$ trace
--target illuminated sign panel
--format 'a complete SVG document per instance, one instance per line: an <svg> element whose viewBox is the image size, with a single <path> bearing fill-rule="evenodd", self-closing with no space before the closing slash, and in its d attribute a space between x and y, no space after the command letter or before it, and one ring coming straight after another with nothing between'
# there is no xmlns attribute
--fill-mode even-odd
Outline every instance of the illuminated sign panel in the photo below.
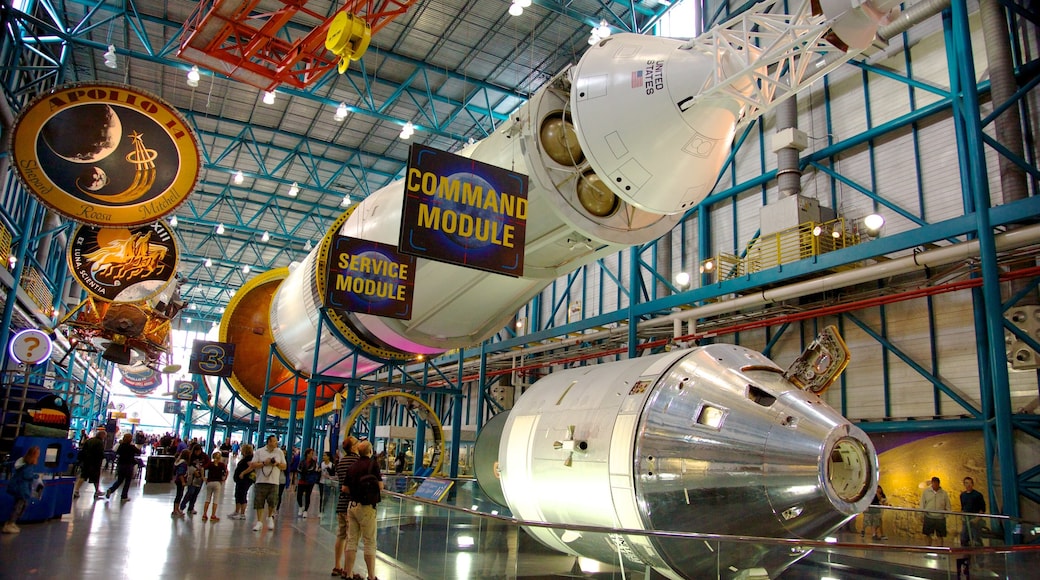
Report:
<svg viewBox="0 0 1040 580"><path fill-rule="evenodd" d="M411 147L405 182L404 202L399 250L407 254L514 277L522 276L526 228L528 179L525 175L413 143Z"/></svg>
<svg viewBox="0 0 1040 580"><path fill-rule="evenodd" d="M416 257L401 254L394 246L350 237L337 235L333 238L328 265L329 269L325 305L335 309L407 320L411 318Z"/></svg>

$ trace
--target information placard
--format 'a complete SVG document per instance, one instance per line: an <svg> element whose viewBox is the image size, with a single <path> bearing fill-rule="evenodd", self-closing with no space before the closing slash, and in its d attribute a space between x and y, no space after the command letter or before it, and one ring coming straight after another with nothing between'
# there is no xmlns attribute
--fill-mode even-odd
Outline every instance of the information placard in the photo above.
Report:
<svg viewBox="0 0 1040 580"><path fill-rule="evenodd" d="M325 305L335 309L407 320L411 318L416 258L401 253L391 245L350 237L337 235L333 238L328 263L328 278Z"/></svg>
<svg viewBox="0 0 1040 580"><path fill-rule="evenodd" d="M213 376L228 377L232 375L235 349L236 344L210 341L195 340L193 346L189 364L189 372L193 373Z"/></svg>
<svg viewBox="0 0 1040 580"><path fill-rule="evenodd" d="M454 482L453 480L433 478L426 478L413 495L419 497L439 502L445 498L452 486Z"/></svg>
<svg viewBox="0 0 1040 580"><path fill-rule="evenodd" d="M526 229L528 179L525 175L418 144L412 144L406 176L399 249L406 254L515 277L523 276Z"/></svg>

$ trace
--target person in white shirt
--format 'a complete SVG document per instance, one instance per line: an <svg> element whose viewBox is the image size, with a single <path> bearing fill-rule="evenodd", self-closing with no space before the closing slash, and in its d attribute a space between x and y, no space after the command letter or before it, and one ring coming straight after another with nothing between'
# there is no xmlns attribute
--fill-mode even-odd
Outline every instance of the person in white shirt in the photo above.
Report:
<svg viewBox="0 0 1040 580"><path fill-rule="evenodd" d="M282 472L286 469L286 461L284 452L278 447L278 438L274 435L269 435L265 446L257 449L250 464L256 473L256 482L254 488L254 506L257 516L257 520L252 531L259 531L263 528L265 504L269 510L266 519L268 529L274 529L274 514L278 504L279 494L279 485L283 478Z"/></svg>
<svg viewBox="0 0 1040 580"><path fill-rule="evenodd" d="M920 509L927 510L923 519L923 531L930 543L932 534L936 536L938 545L942 546L947 533L946 514L941 512L948 512L953 510L947 492L940 487L940 479L932 476L929 488L927 486L922 492L920 503Z"/></svg>

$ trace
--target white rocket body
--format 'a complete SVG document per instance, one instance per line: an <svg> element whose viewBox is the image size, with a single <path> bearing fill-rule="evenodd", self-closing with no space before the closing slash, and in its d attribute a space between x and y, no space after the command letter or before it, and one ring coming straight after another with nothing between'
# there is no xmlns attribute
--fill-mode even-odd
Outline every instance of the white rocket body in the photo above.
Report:
<svg viewBox="0 0 1040 580"><path fill-rule="evenodd" d="M686 95L716 67L713 57L681 48L681 41L621 33L609 38L587 52L579 64L550 81L491 136L461 151L460 155L529 175L528 212L523 276L514 278L420 258L415 273L414 316L406 321L359 314L344 314L345 324L364 341L377 346L387 358L434 354L479 343L508 324L516 312L552 281L588 263L632 245L654 240L673 228L681 212L707 195L727 156L740 109L732 100L711 100L685 110L676 105L676 95ZM316 343L320 345L317 368L331 376L347 376L379 367L379 360L362 360L356 370L350 357L355 347L355 338L340 339L336 327L317 330L321 300L317 279L324 274L325 242L321 243L280 286L271 310L272 327L280 352L300 370L310 371ZM337 230L342 235L395 245L399 239L404 183L398 181L378 191L361 202Z"/></svg>

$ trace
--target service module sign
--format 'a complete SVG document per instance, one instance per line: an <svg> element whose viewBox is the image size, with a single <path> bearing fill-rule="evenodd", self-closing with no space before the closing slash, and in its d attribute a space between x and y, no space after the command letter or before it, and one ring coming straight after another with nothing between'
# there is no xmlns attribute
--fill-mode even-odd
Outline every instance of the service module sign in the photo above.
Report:
<svg viewBox="0 0 1040 580"><path fill-rule="evenodd" d="M416 257L400 253L394 246L350 237L337 235L332 240L328 264L328 283L326 287L325 306L341 310L407 320L411 318Z"/></svg>
<svg viewBox="0 0 1040 580"><path fill-rule="evenodd" d="M198 179L201 165L195 134L177 110L157 97L130 86L111 84L74 84L60 87L38 97L22 111L12 131L11 151L18 174L28 190L53 210L76 221L106 227L128 226L152 222L171 212L192 193Z"/></svg>
<svg viewBox="0 0 1040 580"><path fill-rule="evenodd" d="M528 178L524 175L414 143L411 147L405 183L405 195L399 248L401 252L429 259L516 277L522 276L526 227Z"/></svg>

